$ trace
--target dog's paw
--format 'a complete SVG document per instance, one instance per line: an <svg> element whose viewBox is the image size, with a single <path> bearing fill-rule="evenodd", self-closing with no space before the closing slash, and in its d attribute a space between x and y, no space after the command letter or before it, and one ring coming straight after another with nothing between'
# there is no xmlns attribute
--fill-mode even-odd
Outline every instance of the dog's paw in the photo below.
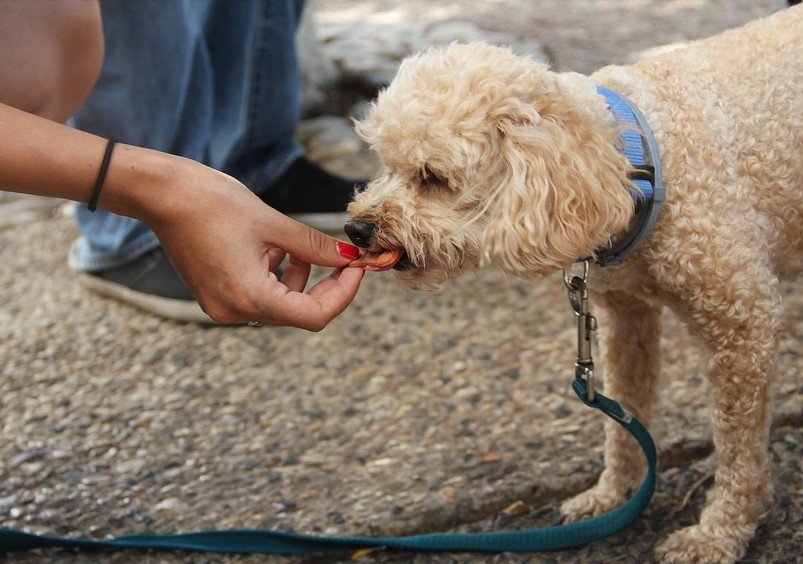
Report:
<svg viewBox="0 0 803 564"><path fill-rule="evenodd" d="M561 506L560 511L564 518L564 522L571 522L593 517L597 516L610 510L622 504L625 499L625 494L614 490L608 487L603 487L598 484L586 491L563 502Z"/></svg>
<svg viewBox="0 0 803 564"><path fill-rule="evenodd" d="M709 564L733 563L740 559L744 552L744 546L735 539L712 535L704 530L700 525L694 525L677 531L668 537L655 551L660 561L673 564Z"/></svg>

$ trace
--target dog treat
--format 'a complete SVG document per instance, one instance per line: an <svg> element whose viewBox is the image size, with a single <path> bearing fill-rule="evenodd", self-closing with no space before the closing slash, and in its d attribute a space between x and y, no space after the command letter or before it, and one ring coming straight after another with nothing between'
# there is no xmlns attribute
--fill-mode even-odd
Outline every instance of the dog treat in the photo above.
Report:
<svg viewBox="0 0 803 564"><path fill-rule="evenodd" d="M396 249L394 250L388 250L381 253L375 253L367 252L357 259L349 263L349 267L367 267L379 270L385 270L393 267L400 258L402 254L402 249Z"/></svg>

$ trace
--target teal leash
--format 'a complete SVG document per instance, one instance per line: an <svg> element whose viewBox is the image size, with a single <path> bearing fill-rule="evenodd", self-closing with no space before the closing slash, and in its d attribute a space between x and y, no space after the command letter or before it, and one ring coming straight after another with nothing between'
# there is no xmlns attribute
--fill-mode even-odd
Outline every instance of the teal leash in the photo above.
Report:
<svg viewBox="0 0 803 564"><path fill-rule="evenodd" d="M629 432L642 448L647 464L647 472L641 485L632 498L614 510L594 518L540 529L465 534L437 533L398 537L358 537L316 536L276 531L240 529L171 534L141 534L98 540L68 538L33 534L6 528L0 529L0 552L12 552L46 548L177 550L222 553L255 553L292 555L382 549L428 552L448 551L483 552L532 552L561 550L581 546L618 532L636 520L650 501L655 487L657 458L655 446L646 428L615 401L594 390L593 367L590 351L590 333L596 329L596 322L589 312L586 284L588 265L586 261L582 278L564 276L573 308L578 317L578 354L575 378L571 386L584 404L607 415Z"/></svg>

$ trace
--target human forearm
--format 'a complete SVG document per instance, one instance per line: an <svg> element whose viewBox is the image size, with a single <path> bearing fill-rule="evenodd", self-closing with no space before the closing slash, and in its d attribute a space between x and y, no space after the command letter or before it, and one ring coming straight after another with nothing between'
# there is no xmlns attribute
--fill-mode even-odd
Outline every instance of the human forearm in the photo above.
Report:
<svg viewBox="0 0 803 564"><path fill-rule="evenodd" d="M188 159L133 146L116 144L98 201L99 208L141 219L154 230L176 268L205 311L216 321L230 323L247 320L296 326L314 330L321 329L351 302L364 272L349 267L304 292L311 263L327 266L344 266L358 255L358 249L311 229L270 208L234 178ZM27 193L88 202L98 174L108 141L0 104L0 187ZM290 256L284 276L279 280L273 272L286 254Z"/></svg>
<svg viewBox="0 0 803 564"><path fill-rule="evenodd" d="M90 196L97 177L107 140L0 104L0 186L7 190L86 202ZM121 214L146 219L149 207L142 202L153 195L145 193L159 185L166 186L167 171L182 164L183 159L145 149L118 144L114 151L99 202L100 207Z"/></svg>

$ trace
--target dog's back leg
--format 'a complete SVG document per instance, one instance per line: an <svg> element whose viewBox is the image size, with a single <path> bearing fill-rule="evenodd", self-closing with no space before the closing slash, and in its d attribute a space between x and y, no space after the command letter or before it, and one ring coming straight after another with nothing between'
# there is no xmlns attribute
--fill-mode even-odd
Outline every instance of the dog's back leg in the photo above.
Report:
<svg viewBox="0 0 803 564"><path fill-rule="evenodd" d="M602 373L605 394L619 401L623 407L635 415L645 426L649 426L652 411L657 399L656 389L660 370L660 351L661 309L650 305L627 294L613 292L592 296L592 302L599 317L599 327L603 337L603 354ZM638 445L621 426L608 420L605 431L604 469L596 485L587 491L563 503L560 510L568 522L601 514L621 504L643 476L645 467L642 454Z"/></svg>

